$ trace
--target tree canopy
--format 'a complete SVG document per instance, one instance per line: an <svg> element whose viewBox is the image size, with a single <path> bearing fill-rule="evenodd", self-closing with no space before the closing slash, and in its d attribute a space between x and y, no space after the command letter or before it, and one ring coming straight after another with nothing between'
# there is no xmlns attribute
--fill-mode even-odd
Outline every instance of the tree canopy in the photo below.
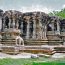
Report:
<svg viewBox="0 0 65 65"><path fill-rule="evenodd" d="M65 8L59 11L54 11L49 13L50 16L57 16L61 18L61 19L65 19Z"/></svg>

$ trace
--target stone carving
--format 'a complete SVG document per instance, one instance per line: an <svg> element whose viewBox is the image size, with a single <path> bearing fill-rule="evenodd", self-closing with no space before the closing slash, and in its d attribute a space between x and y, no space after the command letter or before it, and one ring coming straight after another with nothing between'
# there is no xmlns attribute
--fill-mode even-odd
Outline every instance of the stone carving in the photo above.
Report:
<svg viewBox="0 0 65 65"><path fill-rule="evenodd" d="M23 45L24 47L24 41L20 36L16 36L16 45Z"/></svg>

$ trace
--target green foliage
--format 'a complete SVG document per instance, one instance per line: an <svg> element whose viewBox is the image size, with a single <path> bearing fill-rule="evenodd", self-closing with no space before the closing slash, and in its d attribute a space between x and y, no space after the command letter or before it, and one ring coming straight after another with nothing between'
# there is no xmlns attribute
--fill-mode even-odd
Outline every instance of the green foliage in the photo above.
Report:
<svg viewBox="0 0 65 65"><path fill-rule="evenodd" d="M65 19L65 8L60 11L54 11L49 13L50 16L57 16L61 18L61 19Z"/></svg>
<svg viewBox="0 0 65 65"><path fill-rule="evenodd" d="M32 65L32 61L31 63L29 59L28 60L24 59L13 59L9 58L7 59L0 59L0 65L30 65L28 64Z"/></svg>
<svg viewBox="0 0 65 65"><path fill-rule="evenodd" d="M41 58L30 59L32 58L28 59L14 59L8 58L4 59L0 59L0 65L65 65L65 58L61 59L55 59L49 58L39 57Z"/></svg>

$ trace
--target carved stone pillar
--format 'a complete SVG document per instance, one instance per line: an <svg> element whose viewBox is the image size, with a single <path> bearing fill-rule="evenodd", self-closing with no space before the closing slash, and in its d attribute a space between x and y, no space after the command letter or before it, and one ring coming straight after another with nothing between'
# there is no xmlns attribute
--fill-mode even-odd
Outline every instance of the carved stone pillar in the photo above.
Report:
<svg viewBox="0 0 65 65"><path fill-rule="evenodd" d="M27 23L27 30L26 39L29 39L29 31L30 33L29 29L30 23L29 22L30 16L28 16L26 17Z"/></svg>
<svg viewBox="0 0 65 65"><path fill-rule="evenodd" d="M3 20L3 31L5 28L5 17Z"/></svg>
<svg viewBox="0 0 65 65"><path fill-rule="evenodd" d="M0 32L2 28L2 19L0 17Z"/></svg>
<svg viewBox="0 0 65 65"><path fill-rule="evenodd" d="M19 25L18 21L17 19L16 27L18 30Z"/></svg>
<svg viewBox="0 0 65 65"><path fill-rule="evenodd" d="M45 27L44 38L47 39L46 35L47 31L47 26L45 24Z"/></svg>
<svg viewBox="0 0 65 65"><path fill-rule="evenodd" d="M13 29L15 29L15 19L13 17Z"/></svg>
<svg viewBox="0 0 65 65"><path fill-rule="evenodd" d="M60 34L60 28L59 21L57 21L57 34Z"/></svg>
<svg viewBox="0 0 65 65"><path fill-rule="evenodd" d="M21 23L21 31L23 34L23 20Z"/></svg>
<svg viewBox="0 0 65 65"><path fill-rule="evenodd" d="M44 25L42 25L42 39L44 39Z"/></svg>
<svg viewBox="0 0 65 65"><path fill-rule="evenodd" d="M35 17L33 17L33 39L36 39L36 24Z"/></svg>
<svg viewBox="0 0 65 65"><path fill-rule="evenodd" d="M47 27L44 23L43 27L43 31L42 35L44 40L48 39L47 38L46 35L47 31Z"/></svg>
<svg viewBox="0 0 65 65"><path fill-rule="evenodd" d="M42 39L42 25L39 19L39 39Z"/></svg>
<svg viewBox="0 0 65 65"><path fill-rule="evenodd" d="M54 33L54 19L52 22L52 30Z"/></svg>
<svg viewBox="0 0 65 65"><path fill-rule="evenodd" d="M43 27L41 22L42 14L40 11L39 18L39 39L42 39L43 35L42 37L43 33L41 32L43 31L42 27Z"/></svg>
<svg viewBox="0 0 65 65"><path fill-rule="evenodd" d="M10 30L11 23L11 19L9 17L9 28Z"/></svg>

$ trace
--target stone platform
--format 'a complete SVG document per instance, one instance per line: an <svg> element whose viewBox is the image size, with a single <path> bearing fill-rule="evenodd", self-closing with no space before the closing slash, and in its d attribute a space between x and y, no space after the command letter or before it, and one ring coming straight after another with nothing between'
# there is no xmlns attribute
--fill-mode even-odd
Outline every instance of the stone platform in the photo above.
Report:
<svg viewBox="0 0 65 65"><path fill-rule="evenodd" d="M33 53L35 54L40 53L49 54L53 54L53 50L51 49L49 48L51 47L47 47L35 46L1 46L0 49L1 47L1 52L9 54L17 54L22 52Z"/></svg>

